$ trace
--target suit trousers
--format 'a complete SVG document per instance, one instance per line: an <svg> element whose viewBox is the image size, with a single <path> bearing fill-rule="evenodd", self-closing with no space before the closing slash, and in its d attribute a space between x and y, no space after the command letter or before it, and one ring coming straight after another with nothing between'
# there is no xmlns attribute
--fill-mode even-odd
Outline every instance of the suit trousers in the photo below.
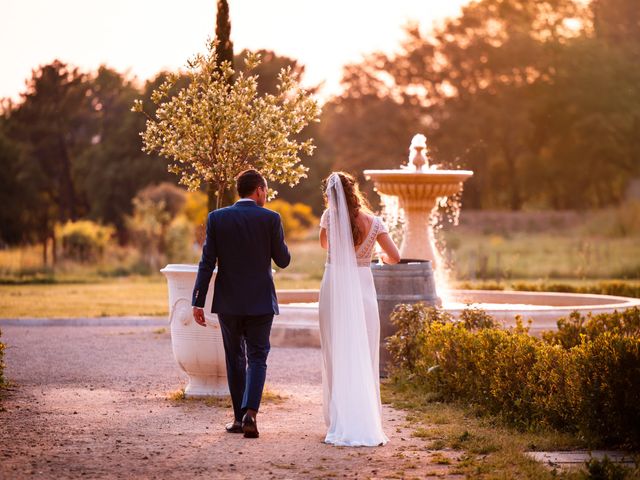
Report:
<svg viewBox="0 0 640 480"><path fill-rule="evenodd" d="M218 314L222 334L226 360L228 382L233 406L235 419L240 421L248 409L258 411L260 404L266 376L267 365L266 361L270 350L270 333L274 314L254 316L255 315L245 315Z"/></svg>

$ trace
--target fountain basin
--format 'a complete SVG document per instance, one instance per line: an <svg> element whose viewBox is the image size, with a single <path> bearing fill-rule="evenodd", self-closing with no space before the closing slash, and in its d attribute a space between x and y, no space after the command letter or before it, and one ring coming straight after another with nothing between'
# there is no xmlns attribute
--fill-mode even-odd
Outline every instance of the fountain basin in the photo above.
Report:
<svg viewBox="0 0 640 480"><path fill-rule="evenodd" d="M538 337L543 331L556 330L558 318L567 317L572 311L578 311L583 314L590 312L594 314L609 313L635 307L640 307L640 299L606 295L545 292L469 290L452 290L447 293L443 308L457 317L463 309L470 307L480 307L506 326L515 326L515 315L521 315L525 321L531 320L530 333ZM279 323L283 325L290 323L295 324L296 328L305 331L305 344L289 346L319 346L318 324L317 314L319 290L280 290L278 294L281 315L275 317L274 326Z"/></svg>
<svg viewBox="0 0 640 480"><path fill-rule="evenodd" d="M463 170L441 170L433 169L421 171L415 171L398 169L396 170L364 170L365 177L373 181L378 192L387 195L398 196L402 199L434 198L453 195L461 189L461 184L473 175L473 171Z"/></svg>
<svg viewBox="0 0 640 480"><path fill-rule="evenodd" d="M422 260L430 260L435 270L437 257L435 252L433 234L431 226L431 213L435 208L439 198L453 196L463 189L463 182L473 175L473 171L463 170L441 170L433 169L416 171L406 170L364 170L365 177L373 181L377 192L383 195L398 197L400 207L404 212L404 230L402 243L400 247L401 257Z"/></svg>
<svg viewBox="0 0 640 480"><path fill-rule="evenodd" d="M464 309L470 307L480 307L498 321L507 326L515 326L515 316L520 315L525 322L531 319L530 330L531 335L539 336L543 331L558 329L556 323L559 318L569 316L570 312L577 311L585 315L590 312L594 314L609 313L635 307L640 307L640 299L607 295L548 292L503 291L459 290L451 290L442 307L456 316Z"/></svg>

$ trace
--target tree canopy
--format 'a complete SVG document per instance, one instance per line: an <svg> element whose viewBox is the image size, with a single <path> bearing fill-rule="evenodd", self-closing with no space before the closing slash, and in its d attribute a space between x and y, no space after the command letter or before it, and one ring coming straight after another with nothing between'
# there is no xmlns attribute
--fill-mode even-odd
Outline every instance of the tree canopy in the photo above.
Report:
<svg viewBox="0 0 640 480"><path fill-rule="evenodd" d="M361 169L363 165L393 167L402 162L411 135L421 131L427 134L434 163L472 169L477 173L466 185L464 200L469 206L479 208L584 208L604 206L621 200L630 177L640 175L638 142L640 117L638 8L633 0L597 0L588 5L572 0L479 0L464 7L461 15L425 32L418 23L406 27L406 39L396 55L373 54L359 64L346 67L343 79L345 91L324 110L331 116L329 135L337 149L335 163ZM399 142L394 155L387 153L395 141Z"/></svg>
<svg viewBox="0 0 640 480"><path fill-rule="evenodd" d="M321 180L332 170L345 169L359 176L365 168L397 168L405 159L412 134L426 133L432 162L446 167L474 169L475 176L465 184L464 208L532 209L537 208L570 209L601 207L621 202L630 181L640 176L640 11L635 0L478 0L465 5L460 15L430 27L416 22L405 27L405 39L394 54L371 53L361 62L344 68L342 93L326 101L319 121L299 131L300 124L290 125L292 134L286 142L262 120L252 125L248 115L233 133L235 139L254 138L250 153L235 151L234 167L212 180L231 179L238 169L248 164L262 166L275 187L286 201L310 204L318 215L322 209ZM191 92L193 99L211 92L204 79L188 72L163 72L143 83L105 65L90 73L57 60L34 69L18 102L3 101L0 115L0 244L45 241L53 236L54 224L84 218L115 226L121 241L126 241L126 218L133 213L132 199L146 186L179 180L167 171L170 161L156 153L143 154L139 132L145 129L145 118L128 111L135 98L141 98L141 107L151 118L166 118L168 108L209 109L199 125L185 129L169 158L194 158L199 148L209 146L216 130L211 102L188 102L186 96L172 104L152 101L159 90L167 100ZM227 55L227 68L210 68L240 81L246 90L235 99L278 98L279 73L284 67L295 84L304 77L304 65L294 59L268 51L234 53L230 40L218 53ZM276 143L288 146L287 162L259 163L260 156ZM222 14L216 32L221 38L230 34L227 5L227 21ZM244 62L257 52L263 60L248 71ZM301 147L311 137L317 147L312 157ZM362 186L372 194L370 182Z"/></svg>

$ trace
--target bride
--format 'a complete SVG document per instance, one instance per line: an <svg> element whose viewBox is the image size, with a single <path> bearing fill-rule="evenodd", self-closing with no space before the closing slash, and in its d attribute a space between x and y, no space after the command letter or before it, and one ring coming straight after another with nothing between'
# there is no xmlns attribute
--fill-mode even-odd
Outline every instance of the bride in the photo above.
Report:
<svg viewBox="0 0 640 480"><path fill-rule="evenodd" d="M327 262L320 291L319 308L321 341L323 361L323 411L328 430L325 443L346 446L377 446L389 441L382 429L379 377L379 354L380 328L376 294L370 265L376 241L382 249L381 261L391 264L399 263L400 255L380 218L373 215L354 178L347 173L337 172L330 175L325 181L325 199L327 207L321 218L320 242L323 248L328 248Z"/></svg>

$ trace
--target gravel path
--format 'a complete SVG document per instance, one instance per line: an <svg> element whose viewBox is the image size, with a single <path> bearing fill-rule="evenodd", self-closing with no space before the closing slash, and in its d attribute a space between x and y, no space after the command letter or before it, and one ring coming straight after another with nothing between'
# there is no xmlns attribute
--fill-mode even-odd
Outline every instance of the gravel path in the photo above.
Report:
<svg viewBox="0 0 640 480"><path fill-rule="evenodd" d="M384 406L384 424L391 443L381 448L351 448L333 447L322 443L325 431L321 409L320 353L318 349L273 348L270 356L267 380L269 390L284 397L284 402L276 398L265 403L258 418L261 437L255 441L225 433L222 426L231 418L230 409L221 402L168 399L169 395L185 385L186 379L173 360L169 335L149 326L28 326L11 325L2 327L2 339L6 346L6 375L13 385L0 403L0 478L163 478L259 479L264 478L456 478L453 472L460 453L428 451L422 439L412 437L404 412ZM451 459L451 465L442 465L443 452Z"/></svg>

